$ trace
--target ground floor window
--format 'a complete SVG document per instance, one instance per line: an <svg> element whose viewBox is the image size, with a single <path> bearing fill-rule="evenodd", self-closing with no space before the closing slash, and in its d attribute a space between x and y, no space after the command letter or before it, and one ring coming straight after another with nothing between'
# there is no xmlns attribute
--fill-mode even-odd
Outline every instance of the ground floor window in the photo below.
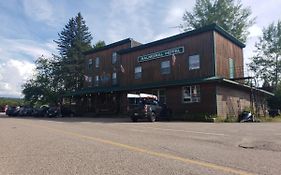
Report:
<svg viewBox="0 0 281 175"><path fill-rule="evenodd" d="M194 85L192 86L184 86L182 89L182 102L185 103L189 103L200 102L200 86L198 85Z"/></svg>

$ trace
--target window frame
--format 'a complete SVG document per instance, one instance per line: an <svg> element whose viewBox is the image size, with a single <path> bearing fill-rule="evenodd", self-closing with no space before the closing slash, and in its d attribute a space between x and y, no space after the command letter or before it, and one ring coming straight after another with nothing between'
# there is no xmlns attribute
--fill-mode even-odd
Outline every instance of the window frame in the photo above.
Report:
<svg viewBox="0 0 281 175"><path fill-rule="evenodd" d="M201 96L200 89L200 85L192 85L190 86L183 86L182 89L182 103L186 104L191 103L197 103L201 102ZM185 99L189 99L190 100L185 100ZM194 92L192 91L197 90ZM189 93L185 92L188 91Z"/></svg>
<svg viewBox="0 0 281 175"><path fill-rule="evenodd" d="M100 58L98 57L96 57L95 62L95 68L99 68L100 66Z"/></svg>
<svg viewBox="0 0 281 175"><path fill-rule="evenodd" d="M160 64L160 71L162 75L166 75L171 73L171 64L170 60L165 60L167 61L162 61ZM169 63L167 65L163 65L166 63Z"/></svg>
<svg viewBox="0 0 281 175"><path fill-rule="evenodd" d="M142 77L142 67L140 66L136 66L135 69L134 74L134 78L137 79L141 79ZM137 72L138 69L141 70Z"/></svg>
<svg viewBox="0 0 281 175"><path fill-rule="evenodd" d="M117 74L118 73L114 72L112 74L112 84L115 85L117 84ZM115 75L115 76L114 77L114 75Z"/></svg>
<svg viewBox="0 0 281 175"><path fill-rule="evenodd" d="M88 61L88 69L91 69L93 65L93 59L91 57Z"/></svg>
<svg viewBox="0 0 281 175"><path fill-rule="evenodd" d="M194 55L189 55L188 58L188 66L189 70L195 70L200 69L200 55L198 54L192 54ZM192 61L190 60L195 59L198 58L198 63L196 62L192 63ZM196 66L193 65L196 64Z"/></svg>
<svg viewBox="0 0 281 175"><path fill-rule="evenodd" d="M231 79L235 78L235 63L233 58L229 58L228 60L229 68L229 79Z"/></svg>
<svg viewBox="0 0 281 175"><path fill-rule="evenodd" d="M112 64L116 64L117 62L117 52L113 52L112 55Z"/></svg>
<svg viewBox="0 0 281 175"><path fill-rule="evenodd" d="M99 75L96 75L95 78L94 84L95 86L99 86L99 83L100 79Z"/></svg>

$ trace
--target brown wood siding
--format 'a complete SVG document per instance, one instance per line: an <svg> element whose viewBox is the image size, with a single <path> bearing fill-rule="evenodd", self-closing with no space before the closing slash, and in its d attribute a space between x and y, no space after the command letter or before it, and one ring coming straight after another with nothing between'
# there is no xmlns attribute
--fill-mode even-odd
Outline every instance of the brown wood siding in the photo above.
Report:
<svg viewBox="0 0 281 175"><path fill-rule="evenodd" d="M122 75L120 84L123 86L128 86L132 84L142 84L155 83L165 81L173 80L192 79L204 77L208 77L213 76L213 49L212 32L207 32L201 34L184 38L168 43L158 45L133 52L121 55L121 63L126 71ZM141 63L137 61L138 56L144 55L168 49L178 47L180 46L184 46L184 54L176 54L176 61L175 66L171 66L171 73L167 75L162 75L160 69L160 65L162 61L170 60L170 63L172 63L172 56L165 57ZM195 54L200 54L200 69L194 70L189 70L188 65L188 57ZM139 65L142 67L142 78L136 80L134 77L134 68Z"/></svg>
<svg viewBox="0 0 281 175"><path fill-rule="evenodd" d="M167 89L167 106L168 106L172 109L174 114L175 114L174 117L177 117L177 114L196 114L194 113L201 114L216 114L216 95L215 97L216 90L214 85L210 84L201 84L200 87L200 102L194 103L183 103L183 101L182 90L183 86L176 87Z"/></svg>
<svg viewBox="0 0 281 175"><path fill-rule="evenodd" d="M112 53L120 50L129 48L131 47L131 43L129 42L115 47L104 50L94 53L90 54L86 56L85 67L85 71L87 76L92 76L92 84L85 82L84 87L93 87L93 84L95 80L95 76L97 75L102 76L106 75L107 76L111 79L108 80L110 81L103 83L101 81L99 86L107 87L112 86L112 82L111 77L112 79L112 73L115 72L117 73L117 82L118 80L118 74L120 70L119 59L120 59L118 55L117 62L114 64L112 64ZM95 60L98 56L100 60L100 63L99 68L96 68L95 65ZM93 65L91 69L88 69L88 63L89 59L92 59L93 61Z"/></svg>
<svg viewBox="0 0 281 175"><path fill-rule="evenodd" d="M217 115L226 117L227 116L238 116L245 108L249 108L250 106L250 92L239 90L241 89L236 89L228 87L222 86L217 86Z"/></svg>
<svg viewBox="0 0 281 175"><path fill-rule="evenodd" d="M183 119L182 113L187 115L192 114L205 114L209 115L216 114L216 90L215 85L211 84L200 84L200 102L188 103L183 103L183 101L182 88L185 86L180 86L161 88L161 89L165 91L166 95L166 103L169 108L172 109L174 119ZM139 91L143 93L153 93L151 92L155 89L141 89L129 93L133 93ZM122 102L121 107L122 105L123 110L123 112L126 107L125 102ZM126 97L124 96L122 101L126 101Z"/></svg>
<svg viewBox="0 0 281 175"><path fill-rule="evenodd" d="M234 60L235 72L234 74L235 78L244 76L243 65L243 49L224 37L218 33L214 31L216 46L215 52L216 54L216 75L222 77L229 78L229 58L231 58Z"/></svg>

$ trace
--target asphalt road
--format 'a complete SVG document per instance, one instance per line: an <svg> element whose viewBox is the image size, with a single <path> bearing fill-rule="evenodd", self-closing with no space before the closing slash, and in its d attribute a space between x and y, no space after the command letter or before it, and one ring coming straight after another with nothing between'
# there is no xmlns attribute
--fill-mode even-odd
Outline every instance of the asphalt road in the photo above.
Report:
<svg viewBox="0 0 281 175"><path fill-rule="evenodd" d="M63 118L57 119L13 118L0 115L0 174L29 174L106 174L111 175L115 174L138 175L142 174L159 175L170 175L183 174L194 175L211 174L215 175L226 174L274 174L279 175L281 171L281 123L210 123L163 122L150 123L146 122L132 123L129 119L89 118Z"/></svg>

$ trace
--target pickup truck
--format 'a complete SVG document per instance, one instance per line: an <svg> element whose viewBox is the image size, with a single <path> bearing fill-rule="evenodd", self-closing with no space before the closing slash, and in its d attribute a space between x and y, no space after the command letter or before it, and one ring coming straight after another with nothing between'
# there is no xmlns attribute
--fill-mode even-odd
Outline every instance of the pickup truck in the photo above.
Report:
<svg viewBox="0 0 281 175"><path fill-rule="evenodd" d="M146 119L151 122L155 122L157 120L169 120L171 115L171 110L167 108L166 104L162 104L156 99L158 98L154 95L148 94L128 94L127 97L128 101L128 105L127 110L130 117L133 122L137 122L140 119Z"/></svg>

